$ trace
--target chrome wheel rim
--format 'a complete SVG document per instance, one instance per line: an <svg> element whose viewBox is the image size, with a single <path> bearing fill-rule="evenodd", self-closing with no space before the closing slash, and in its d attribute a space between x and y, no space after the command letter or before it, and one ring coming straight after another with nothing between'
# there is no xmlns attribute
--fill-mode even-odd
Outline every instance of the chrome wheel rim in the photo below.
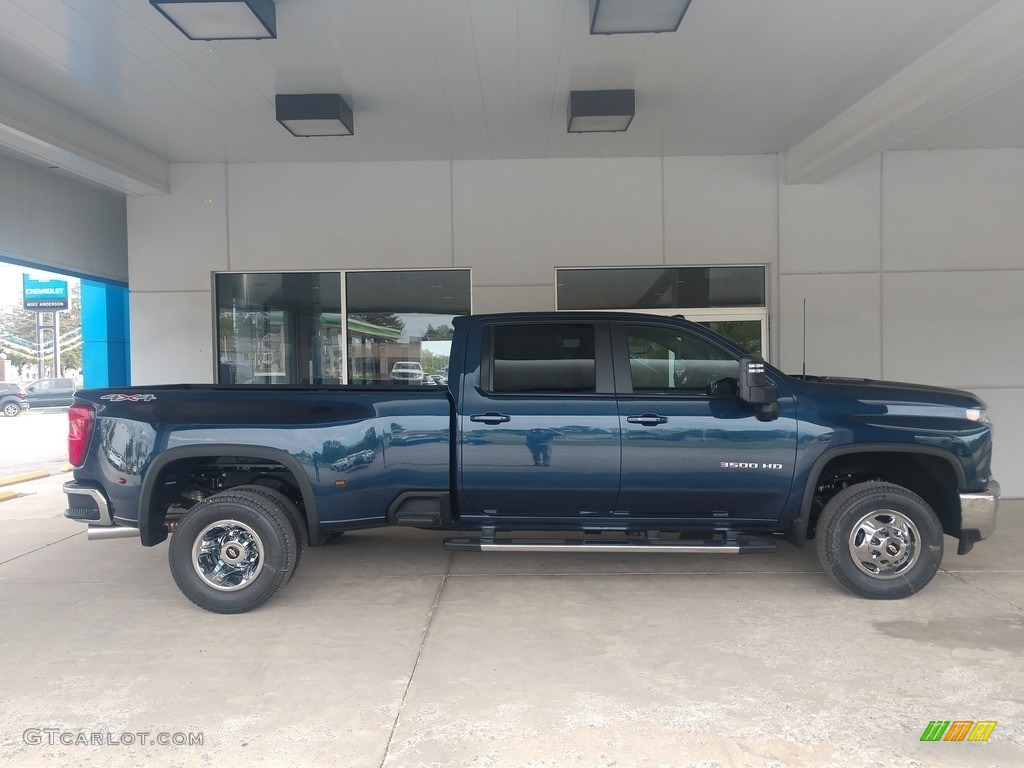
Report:
<svg viewBox="0 0 1024 768"><path fill-rule="evenodd" d="M262 570L265 558L264 548L261 539L250 526L235 520L221 520L206 526L196 538L192 550L193 567L203 582L214 589L228 592L243 589L254 581Z"/></svg>
<svg viewBox="0 0 1024 768"><path fill-rule="evenodd" d="M17 416L20 412L20 407L13 404L9 404L4 407L4 414L9 417Z"/></svg>
<svg viewBox="0 0 1024 768"><path fill-rule="evenodd" d="M853 526L849 539L849 551L854 563L860 571L873 578L885 580L897 578L911 570L919 558L921 549L921 537L915 524L906 516L894 510L875 510L860 518Z"/></svg>

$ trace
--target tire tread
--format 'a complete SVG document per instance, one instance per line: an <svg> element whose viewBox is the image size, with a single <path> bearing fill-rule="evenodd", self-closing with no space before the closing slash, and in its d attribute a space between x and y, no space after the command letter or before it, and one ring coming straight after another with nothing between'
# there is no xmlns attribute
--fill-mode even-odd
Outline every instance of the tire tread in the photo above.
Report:
<svg viewBox="0 0 1024 768"><path fill-rule="evenodd" d="M871 481L853 485L839 492L826 504L819 518L816 537L819 560L826 571L847 591L866 599L900 599L919 592L932 580L941 562L943 545L941 524L931 507L917 494L906 488L886 481ZM889 581L865 582L855 570L848 571L844 566L848 563L851 569L855 569L848 552L846 540L838 531L845 515L861 501L880 494L892 496L921 508L916 511L924 515L925 520L915 522L921 535L921 556L909 573ZM931 567L925 564L937 547L937 554ZM938 533L935 541L931 541L928 533ZM870 583L872 588L865 587L864 583Z"/></svg>

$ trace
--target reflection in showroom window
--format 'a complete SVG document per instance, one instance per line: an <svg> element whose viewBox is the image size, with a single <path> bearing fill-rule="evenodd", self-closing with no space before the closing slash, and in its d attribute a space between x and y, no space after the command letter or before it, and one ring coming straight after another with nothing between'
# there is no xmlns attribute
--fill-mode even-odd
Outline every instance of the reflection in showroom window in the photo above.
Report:
<svg viewBox="0 0 1024 768"><path fill-rule="evenodd" d="M348 384L440 386L447 383L454 317L471 312L469 269L350 272L346 274L346 308Z"/></svg>
<svg viewBox="0 0 1024 768"><path fill-rule="evenodd" d="M341 275L337 272L322 273L240 273L216 275L218 382L224 384L336 384L341 382L343 372L341 308Z"/></svg>
<svg viewBox="0 0 1024 768"><path fill-rule="evenodd" d="M556 270L556 309L561 310L621 310L669 316L682 315L724 336L750 352L768 357L768 314L766 298L766 268L762 265L748 266L700 266L597 268L560 268Z"/></svg>

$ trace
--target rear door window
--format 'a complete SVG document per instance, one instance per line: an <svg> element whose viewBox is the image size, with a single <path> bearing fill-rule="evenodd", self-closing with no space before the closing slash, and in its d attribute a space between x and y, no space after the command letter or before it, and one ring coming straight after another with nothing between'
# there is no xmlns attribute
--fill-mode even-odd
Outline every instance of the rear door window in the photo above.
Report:
<svg viewBox="0 0 1024 768"><path fill-rule="evenodd" d="M494 326L492 339L493 359L489 391L496 394L529 393L595 393L597 389L597 361L595 351L595 330L593 324L526 324Z"/></svg>

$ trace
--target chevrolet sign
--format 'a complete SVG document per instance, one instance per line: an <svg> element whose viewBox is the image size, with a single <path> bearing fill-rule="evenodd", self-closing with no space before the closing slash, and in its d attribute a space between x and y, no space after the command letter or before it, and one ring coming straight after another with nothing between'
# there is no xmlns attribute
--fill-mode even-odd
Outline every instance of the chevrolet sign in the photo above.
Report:
<svg viewBox="0 0 1024 768"><path fill-rule="evenodd" d="M28 274L23 274L23 308L28 311L60 311L69 309L69 298L67 281L59 280L47 280L31 278Z"/></svg>

